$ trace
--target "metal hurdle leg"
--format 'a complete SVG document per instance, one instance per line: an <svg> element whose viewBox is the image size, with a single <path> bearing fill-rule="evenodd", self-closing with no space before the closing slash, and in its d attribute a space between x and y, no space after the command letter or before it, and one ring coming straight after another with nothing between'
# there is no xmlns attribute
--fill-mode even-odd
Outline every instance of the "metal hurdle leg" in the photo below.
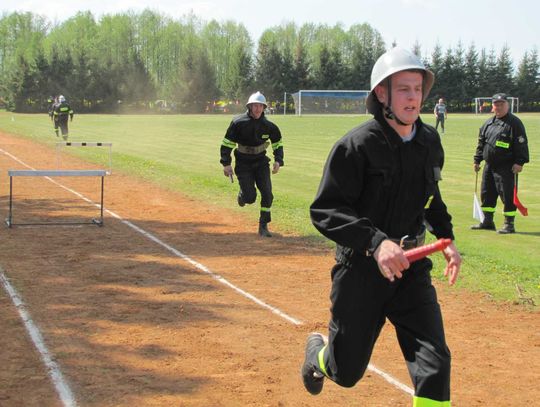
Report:
<svg viewBox="0 0 540 407"><path fill-rule="evenodd" d="M103 215L104 211L103 207L104 201L104 177L102 174L101 179L101 190L100 209L100 219L93 219L92 221L99 226L103 226Z"/></svg>
<svg viewBox="0 0 540 407"><path fill-rule="evenodd" d="M9 207L8 218L6 219L6 223L9 228L11 228L12 212L12 178L13 178L10 174L10 186L9 203Z"/></svg>
<svg viewBox="0 0 540 407"><path fill-rule="evenodd" d="M8 170L8 174L10 178L10 186L9 209L8 217L6 221L7 226L11 228L13 224L13 176L41 176L45 177L86 176L101 176L100 216L99 219L93 219L89 222L61 222L39 223L17 223L17 225L45 225L54 224L52 225L94 224L99 226L103 226L104 220L104 176L110 174L104 170L21 170Z"/></svg>

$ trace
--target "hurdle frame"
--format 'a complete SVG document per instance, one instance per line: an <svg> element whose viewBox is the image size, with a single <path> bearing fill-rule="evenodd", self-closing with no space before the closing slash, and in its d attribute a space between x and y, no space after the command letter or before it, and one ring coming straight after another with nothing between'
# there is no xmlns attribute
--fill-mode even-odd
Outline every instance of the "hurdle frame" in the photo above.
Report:
<svg viewBox="0 0 540 407"><path fill-rule="evenodd" d="M60 170L60 147L67 147L71 146L76 147L109 147L109 164L108 175L112 174L112 142L101 142L69 141L64 141L60 142L56 142L57 166L58 170Z"/></svg>
<svg viewBox="0 0 540 407"><path fill-rule="evenodd" d="M9 194L9 209L8 216L5 221L8 227L10 228L14 225L22 226L33 225L70 225L93 224L99 226L103 226L103 217L104 209L103 205L104 201L104 177L109 174L106 170L8 170L8 175L10 179ZM50 179L50 177L72 177L76 176L80 177L89 176L97 176L101 177L100 214L99 219L94 218L89 222L49 222L19 223L13 223L13 177L23 176L27 177L34 176L42 176Z"/></svg>

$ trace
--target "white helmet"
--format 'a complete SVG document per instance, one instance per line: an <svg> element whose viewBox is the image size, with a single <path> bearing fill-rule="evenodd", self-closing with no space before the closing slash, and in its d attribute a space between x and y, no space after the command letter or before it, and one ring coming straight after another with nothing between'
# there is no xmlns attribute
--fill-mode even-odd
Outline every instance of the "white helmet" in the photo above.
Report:
<svg viewBox="0 0 540 407"><path fill-rule="evenodd" d="M247 104L246 102L246 107L249 107L250 104L257 103L263 104L266 109L267 106L266 99L264 95L258 91L257 92L252 94L249 98Z"/></svg>
<svg viewBox="0 0 540 407"><path fill-rule="evenodd" d="M371 75L371 91L366 101L367 108L370 113L375 113L379 104L374 92L375 87L392 75L398 72L410 70L420 70L424 72L423 93L423 100L426 99L434 83L434 74L430 70L426 69L418 56L411 52L401 48L395 47L380 56L373 67Z"/></svg>
<svg viewBox="0 0 540 407"><path fill-rule="evenodd" d="M61 103L66 101L66 98L62 95L61 94L58 98L59 102Z"/></svg>

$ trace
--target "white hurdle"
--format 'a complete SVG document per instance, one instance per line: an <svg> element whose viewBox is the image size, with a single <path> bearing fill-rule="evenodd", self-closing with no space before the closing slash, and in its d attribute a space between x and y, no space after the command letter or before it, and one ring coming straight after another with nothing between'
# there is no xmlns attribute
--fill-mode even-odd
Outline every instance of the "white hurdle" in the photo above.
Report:
<svg viewBox="0 0 540 407"><path fill-rule="evenodd" d="M112 173L112 142L83 142L85 141L77 142L66 141L62 142L56 142L57 156L57 166L60 170L60 148L63 147L109 147L109 165L108 176Z"/></svg>
<svg viewBox="0 0 540 407"><path fill-rule="evenodd" d="M101 177L100 217L99 219L94 219L90 222L69 222L55 223L51 222L47 223L17 223L17 225L39 225L62 224L95 224L99 226L103 226L103 220L104 184L104 177L110 173L104 170L8 170L8 175L10 179L9 210L8 217L6 221L7 226L11 228L12 225L14 225L12 212L13 206L13 177L21 176L26 177L36 176L51 177L75 177L97 176Z"/></svg>

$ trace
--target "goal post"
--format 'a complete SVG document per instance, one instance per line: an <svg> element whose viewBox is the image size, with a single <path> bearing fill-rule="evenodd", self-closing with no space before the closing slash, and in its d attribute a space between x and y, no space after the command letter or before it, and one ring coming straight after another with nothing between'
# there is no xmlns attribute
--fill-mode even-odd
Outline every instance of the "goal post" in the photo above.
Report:
<svg viewBox="0 0 540 407"><path fill-rule="evenodd" d="M296 115L300 116L304 114L367 114L366 101L367 97L371 91L365 90L301 90L292 94Z"/></svg>
<svg viewBox="0 0 540 407"><path fill-rule="evenodd" d="M474 110L475 114L483 114L485 113L490 114L492 111L492 97L475 97L474 100ZM510 109L509 109L511 113L519 113L519 97L512 97L508 96L507 98L509 105Z"/></svg>

